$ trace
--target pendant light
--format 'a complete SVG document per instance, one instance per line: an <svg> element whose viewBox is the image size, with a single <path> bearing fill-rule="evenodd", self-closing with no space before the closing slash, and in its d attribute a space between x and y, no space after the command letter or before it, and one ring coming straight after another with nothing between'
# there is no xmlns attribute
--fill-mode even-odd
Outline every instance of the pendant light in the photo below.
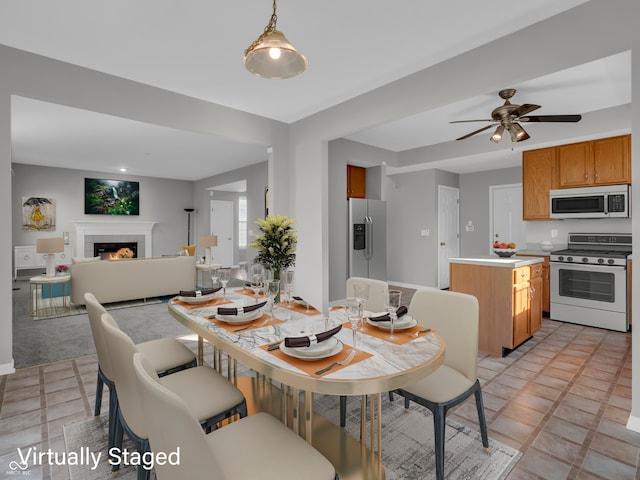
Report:
<svg viewBox="0 0 640 480"><path fill-rule="evenodd" d="M276 29L277 18L276 13L276 0L273 0L273 13L268 24L261 35L245 50L243 62L248 70L258 76L274 79L283 79L295 76L303 72L307 66L307 60L286 38L283 33Z"/></svg>

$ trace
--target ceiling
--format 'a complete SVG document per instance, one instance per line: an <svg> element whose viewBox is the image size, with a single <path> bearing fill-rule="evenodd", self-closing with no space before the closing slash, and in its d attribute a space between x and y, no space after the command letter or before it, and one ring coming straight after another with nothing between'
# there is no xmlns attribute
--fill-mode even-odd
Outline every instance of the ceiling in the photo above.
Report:
<svg viewBox="0 0 640 480"><path fill-rule="evenodd" d="M269 80L251 75L242 66L242 52L263 30L271 15L271 1L259 0L238 2L147 0L115 0L103 4L81 0L3 2L0 19L0 43L9 46L288 123L296 121L585 2L581 0L546 0L505 3L497 1L456 0L447 2L361 0L312 2L278 1L278 27L309 60L309 69L301 75L287 80ZM135 176L152 170L157 177L196 180L267 159L266 146L241 144L221 137L191 133L15 96L12 102L12 152L15 162L103 171L125 168ZM537 115L585 113L630 103L630 55L623 54L517 85L501 85L519 89L512 103L535 103L542 106ZM503 102L495 91L351 135L347 138L396 152L447 142L484 125L474 123L450 125L451 120L489 118L491 110ZM550 125L539 124L526 127L533 139ZM490 130L477 136L489 137Z"/></svg>

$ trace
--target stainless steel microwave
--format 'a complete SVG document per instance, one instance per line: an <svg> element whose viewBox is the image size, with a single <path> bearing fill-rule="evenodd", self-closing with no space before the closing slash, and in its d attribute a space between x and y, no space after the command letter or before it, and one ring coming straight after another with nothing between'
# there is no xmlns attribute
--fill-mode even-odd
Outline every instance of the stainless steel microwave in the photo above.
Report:
<svg viewBox="0 0 640 480"><path fill-rule="evenodd" d="M603 218L615 218L630 217L630 190L629 185L611 185L594 187L559 189L550 191L550 217L558 219Z"/></svg>

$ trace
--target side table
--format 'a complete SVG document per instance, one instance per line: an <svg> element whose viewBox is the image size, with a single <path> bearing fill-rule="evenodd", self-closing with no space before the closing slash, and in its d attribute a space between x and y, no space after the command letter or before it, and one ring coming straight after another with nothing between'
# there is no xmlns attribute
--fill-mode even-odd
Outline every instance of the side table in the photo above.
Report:
<svg viewBox="0 0 640 480"><path fill-rule="evenodd" d="M213 284L211 278L210 271L213 269L222 267L221 264L196 264L197 277L196 280L197 287L204 288L213 288ZM202 277L203 272L206 280L202 281L201 277Z"/></svg>
<svg viewBox="0 0 640 480"><path fill-rule="evenodd" d="M46 318L70 312L70 305L67 299L69 290L68 286L71 277L69 273L51 277L39 276L30 278L30 305L29 312L32 317L41 318ZM61 285L63 289L60 303L58 297L54 296L54 285ZM43 290L48 288L48 298L44 299Z"/></svg>

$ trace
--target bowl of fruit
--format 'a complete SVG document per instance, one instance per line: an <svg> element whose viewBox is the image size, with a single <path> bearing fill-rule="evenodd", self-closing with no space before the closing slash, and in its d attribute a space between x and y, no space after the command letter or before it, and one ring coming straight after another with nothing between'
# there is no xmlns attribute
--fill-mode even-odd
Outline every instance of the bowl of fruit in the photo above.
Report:
<svg viewBox="0 0 640 480"><path fill-rule="evenodd" d="M501 242L495 241L493 247L494 253L500 257L510 257L514 255L517 251L515 243L511 242L505 243L507 242Z"/></svg>

